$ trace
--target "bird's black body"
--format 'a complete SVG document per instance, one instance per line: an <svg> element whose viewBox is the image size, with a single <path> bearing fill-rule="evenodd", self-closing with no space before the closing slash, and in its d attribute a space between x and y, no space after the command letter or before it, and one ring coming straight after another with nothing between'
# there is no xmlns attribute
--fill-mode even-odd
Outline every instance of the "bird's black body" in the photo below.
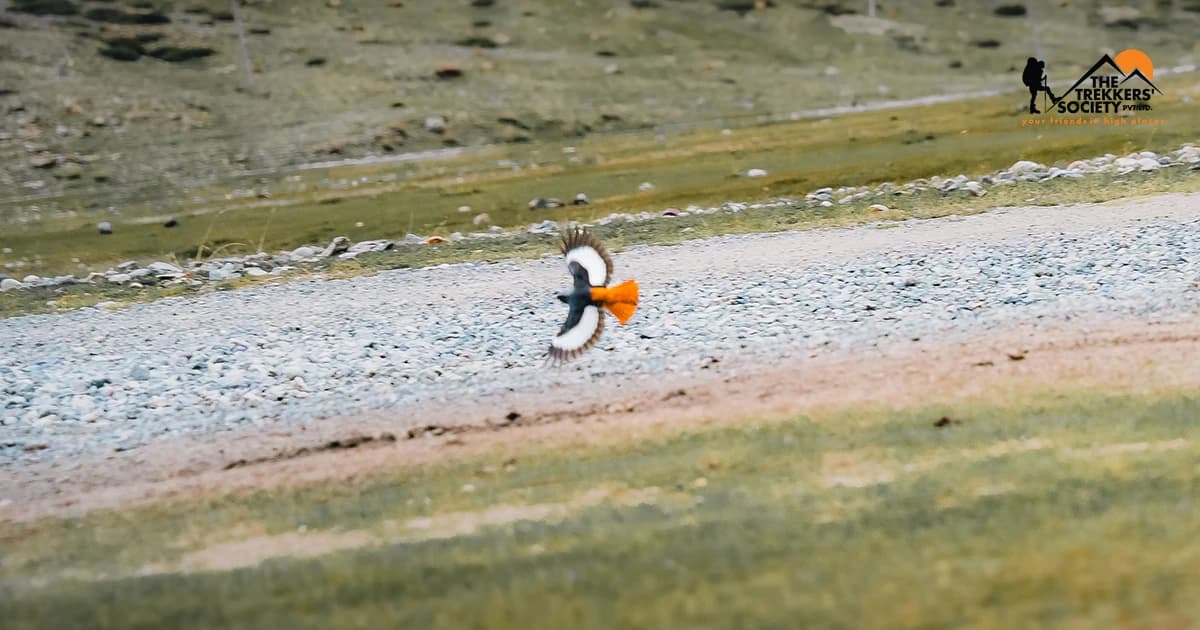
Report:
<svg viewBox="0 0 1200 630"><path fill-rule="evenodd" d="M560 330L561 335L578 324L581 318L584 307L594 304L591 295L591 285L589 277L585 269L579 263L571 262L568 267L574 279L574 287L569 291L564 291L557 294L558 299L569 306L568 317Z"/></svg>

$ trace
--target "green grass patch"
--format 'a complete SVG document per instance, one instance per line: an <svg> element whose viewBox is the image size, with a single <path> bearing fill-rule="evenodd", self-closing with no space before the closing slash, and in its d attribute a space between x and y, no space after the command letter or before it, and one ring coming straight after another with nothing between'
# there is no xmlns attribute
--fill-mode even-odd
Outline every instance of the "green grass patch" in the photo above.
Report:
<svg viewBox="0 0 1200 630"><path fill-rule="evenodd" d="M192 191L202 202L176 209L180 226L168 230L150 217L163 213L158 205L125 208L112 235L97 234L94 218L85 214L5 226L0 245L13 251L0 257L0 263L18 261L25 265L10 275L76 273L132 259L201 259L218 250L225 255L294 248L344 235L352 239L400 238L409 233L445 235L481 229L472 223L477 213L487 212L494 224L513 229L546 219L588 221L616 212L635 212L802 195L821 187L903 181L936 175L985 174L1023 159L1060 164L1109 152L1120 154L1135 150L1169 150L1200 136L1200 121L1180 95L1196 85L1193 77L1163 80L1166 96L1156 99L1154 115L1168 121L1160 127L1109 126L1021 128L1017 99L1008 96L731 130L727 136L714 129L688 131L658 141L650 133L581 139L570 155L562 152L565 142L507 149L423 164L333 168L285 178L273 183L270 200L251 197L223 198L229 188ZM588 193L594 204L531 212L526 205L534 197L572 198L578 192ZM516 169L495 163L505 157L533 160L541 166ZM750 167L768 170L767 178L741 177ZM861 211L859 207L839 207L832 214L844 216ZM638 190L641 182L652 182L656 189L644 193ZM344 181L337 190L330 188L330 181ZM995 204L994 196L977 203Z"/></svg>
<svg viewBox="0 0 1200 630"><path fill-rule="evenodd" d="M1200 179L1195 171L1173 168L1151 173L1132 173L1126 176L1100 175L1077 180L1059 179L1043 183L1024 183L994 187L985 197L977 198L963 191L947 195L932 191L911 195L874 198L828 208L808 207L802 203L794 206L705 215L695 215L633 223L617 222L592 228L614 252L636 245L670 245L712 236L860 225L875 221L882 228L904 220L979 213L995 207L1099 202L1158 193L1200 191ZM491 240L448 241L437 245L398 245L393 251L364 255L353 261L328 261L283 277L249 278L207 284L197 290L183 284L167 287L130 288L118 285L74 285L0 293L0 318L30 314L56 312L108 302L131 304L203 291L226 290L299 279L348 277L401 268L416 268L440 264L533 258L558 252L558 236L522 233ZM867 206L880 202L890 206L887 212L872 211Z"/></svg>
<svg viewBox="0 0 1200 630"><path fill-rule="evenodd" d="M1194 499L1200 489L1195 422L1200 413L1200 398L1189 394L1131 396L1077 391L1038 394L1007 405L971 402L895 411L864 409L698 430L672 429L653 438L566 449L530 446L408 470L380 478L276 492L92 514L84 518L1 525L0 611L8 627L344 627L377 626L437 628L690 627L924 627L972 624L987 627L1190 625L1200 616L1200 562L1193 543L1200 530ZM172 572L222 545L249 539L243 554L268 556L281 540L299 540L300 554L339 549L317 557L273 556L237 569Z"/></svg>

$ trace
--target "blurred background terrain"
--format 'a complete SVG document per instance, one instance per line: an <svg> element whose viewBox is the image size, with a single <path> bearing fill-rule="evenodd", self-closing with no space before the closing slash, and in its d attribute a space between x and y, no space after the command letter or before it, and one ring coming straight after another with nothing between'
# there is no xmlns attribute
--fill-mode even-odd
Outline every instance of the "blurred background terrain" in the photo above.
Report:
<svg viewBox="0 0 1200 630"><path fill-rule="evenodd" d="M0 3L0 196L9 202L42 203L68 192L88 195L74 209L170 196L202 182L316 162L495 144L518 145L672 126L737 124L781 120L809 110L1020 87L1019 70L1028 55L1047 59L1051 82L1073 79L1100 54L1135 46L1151 52L1157 68L1195 63L1200 2L1189 0L1111 3L1068 0L1020 3L985 0L930 0L874 3L872 18L867 1L793 0L240 0L9 0Z"/></svg>

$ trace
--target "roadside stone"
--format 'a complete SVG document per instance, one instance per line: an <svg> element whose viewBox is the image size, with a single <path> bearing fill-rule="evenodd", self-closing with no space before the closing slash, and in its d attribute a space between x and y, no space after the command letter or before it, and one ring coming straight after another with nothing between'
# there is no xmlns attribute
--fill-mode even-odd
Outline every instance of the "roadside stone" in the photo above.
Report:
<svg viewBox="0 0 1200 630"><path fill-rule="evenodd" d="M314 247L308 246L303 246L291 251L289 255L291 260L296 261L301 261L313 258L318 255L321 251Z"/></svg>
<svg viewBox="0 0 1200 630"><path fill-rule="evenodd" d="M349 239L343 236L338 236L333 239L319 255L322 258L328 258L346 251L350 248L351 242Z"/></svg>
<svg viewBox="0 0 1200 630"><path fill-rule="evenodd" d="M1046 170L1046 167L1036 162L1026 160L1022 160L1013 164L1008 170L1008 172L1014 175L1019 175L1043 171Z"/></svg>
<svg viewBox="0 0 1200 630"><path fill-rule="evenodd" d="M146 268L160 279L178 277L184 273L182 269L176 265L164 262L152 262Z"/></svg>
<svg viewBox="0 0 1200 630"><path fill-rule="evenodd" d="M531 224L529 231L532 233L538 234L553 233L558 231L558 223L551 220L547 220L540 223Z"/></svg>
<svg viewBox="0 0 1200 630"><path fill-rule="evenodd" d="M222 281L240 278L241 274L238 266L233 263L226 263L220 267L208 270L208 279L211 281Z"/></svg>
<svg viewBox="0 0 1200 630"><path fill-rule="evenodd" d="M379 240L361 241L354 244L348 248L347 253L360 254L370 252L380 252L392 249L395 245L389 240L381 239Z"/></svg>

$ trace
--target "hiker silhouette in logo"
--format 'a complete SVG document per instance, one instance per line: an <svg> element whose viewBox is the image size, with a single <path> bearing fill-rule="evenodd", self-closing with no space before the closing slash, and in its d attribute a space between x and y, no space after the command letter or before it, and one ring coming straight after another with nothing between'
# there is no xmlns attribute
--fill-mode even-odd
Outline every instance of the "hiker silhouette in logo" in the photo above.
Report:
<svg viewBox="0 0 1200 630"><path fill-rule="evenodd" d="M1022 80L1029 90L1030 94L1029 114L1037 114L1041 113L1036 107L1036 97L1039 91L1043 91L1047 93L1052 101L1058 101L1049 88L1046 75L1044 74L1045 62L1030 56L1022 74Z"/></svg>

